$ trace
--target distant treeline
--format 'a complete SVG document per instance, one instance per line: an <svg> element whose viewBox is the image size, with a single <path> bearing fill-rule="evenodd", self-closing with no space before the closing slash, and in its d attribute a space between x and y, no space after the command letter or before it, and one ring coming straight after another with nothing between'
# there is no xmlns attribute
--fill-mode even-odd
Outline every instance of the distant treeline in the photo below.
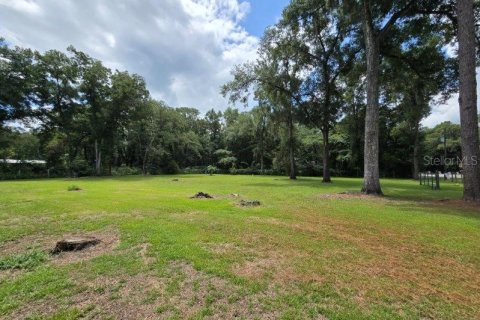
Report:
<svg viewBox="0 0 480 320"><path fill-rule="evenodd" d="M0 163L0 178L16 178L32 176L69 176L222 172L236 174L288 174L292 180L298 175L322 176L325 182L330 182L330 175L357 176L365 175L364 192L381 193L377 175L387 177L416 177L420 170L458 170L458 164L439 165L422 160L426 158L461 156L459 126L446 122L430 130L421 126L422 120L429 115L433 104L445 102L458 88L458 59L448 54L444 47L455 43L456 23L440 20L430 13L442 8L442 3L412 1L348 2L350 10L331 2L294 0L285 9L279 22L267 29L260 43L256 60L234 67L232 80L218 90L232 102L249 103L255 101L255 108L238 109L215 106L204 114L193 108L173 108L151 97L141 76L124 71L112 71L99 61L72 47L65 52L53 50L42 53L9 45L0 38L0 159L38 159L46 161L46 165ZM476 122L471 131L475 137ZM382 27L380 21L389 21Z"/></svg>
<svg viewBox="0 0 480 320"><path fill-rule="evenodd" d="M262 104L248 111L229 108L222 112L211 110L202 115L196 108L173 108L151 98L142 77L127 72L111 71L100 62L71 47L66 53L53 50L41 53L22 48L11 48L3 42L1 48L0 159L45 160L47 164L12 164L0 163L0 175L2 179L11 178L44 177L48 174L53 177L105 175L199 173L210 171L235 174L287 174L289 170L288 135L285 127L268 104ZM347 104L343 116L330 135L331 172L335 175L361 176L362 172L363 122L364 105ZM383 176L406 177L412 176L412 131L396 110L384 106L382 110L381 168ZM319 129L295 120L295 153L297 170L300 175L318 176L322 174L323 137ZM447 136L447 153L453 157L459 154L459 125L444 123L433 129L421 128L419 155L444 156L442 137Z"/></svg>

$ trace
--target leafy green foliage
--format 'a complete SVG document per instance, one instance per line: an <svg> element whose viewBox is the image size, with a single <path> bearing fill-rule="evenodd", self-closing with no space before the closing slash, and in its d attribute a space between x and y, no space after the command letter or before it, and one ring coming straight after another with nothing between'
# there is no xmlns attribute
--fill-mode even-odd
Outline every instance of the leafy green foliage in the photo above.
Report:
<svg viewBox="0 0 480 320"><path fill-rule="evenodd" d="M82 190L79 186L75 185L71 185L66 189L69 191L78 191Z"/></svg>
<svg viewBox="0 0 480 320"><path fill-rule="evenodd" d="M25 269L30 270L42 264L47 260L48 254L43 251L37 250L30 250L26 252L4 257L0 257L0 270L17 269Z"/></svg>

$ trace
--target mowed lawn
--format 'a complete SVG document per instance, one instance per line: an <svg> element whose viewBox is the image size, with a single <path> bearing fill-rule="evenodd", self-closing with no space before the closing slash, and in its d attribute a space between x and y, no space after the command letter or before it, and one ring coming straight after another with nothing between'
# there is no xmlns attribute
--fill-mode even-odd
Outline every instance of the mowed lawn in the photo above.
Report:
<svg viewBox="0 0 480 320"><path fill-rule="evenodd" d="M5 319L261 319L480 319L480 209L461 203L461 185L442 182L442 190L433 191L410 180L382 180L385 198L367 197L351 193L360 189L361 179L336 178L331 185L322 184L319 178L300 178L293 182L284 177L183 175L179 176L62 179L0 182L0 318ZM47 252L62 238L79 234L96 236L102 240L101 244L80 252L51 255ZM241 199L262 201L260 207L240 207ZM214 195L215 199L190 199L199 190ZM70 185L78 185L82 191L66 191Z"/></svg>

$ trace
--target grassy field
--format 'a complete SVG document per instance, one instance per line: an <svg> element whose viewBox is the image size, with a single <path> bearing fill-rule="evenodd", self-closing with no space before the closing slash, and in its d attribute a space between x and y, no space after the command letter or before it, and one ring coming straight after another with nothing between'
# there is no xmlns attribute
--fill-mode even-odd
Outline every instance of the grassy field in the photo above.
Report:
<svg viewBox="0 0 480 320"><path fill-rule="evenodd" d="M480 319L480 209L460 203L461 186L452 183L442 184L442 190L434 191L409 180L382 180L385 197L377 198L342 192L360 190L361 179L336 178L331 185L322 184L318 178L301 178L295 182L282 177L226 176L178 176L66 179L0 182L0 319L231 319ZM51 255L47 252L63 237L76 234L93 235L103 240L101 244L80 252ZM199 190L215 195L215 199L190 199ZM261 200L260 207L243 207L238 204L242 200ZM81 191L67 191L73 185L80 187Z"/></svg>

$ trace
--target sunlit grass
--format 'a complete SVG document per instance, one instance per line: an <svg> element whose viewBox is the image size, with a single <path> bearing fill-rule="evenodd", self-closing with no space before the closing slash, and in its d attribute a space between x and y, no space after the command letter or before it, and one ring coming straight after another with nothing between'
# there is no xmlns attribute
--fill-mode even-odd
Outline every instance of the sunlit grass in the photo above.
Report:
<svg viewBox="0 0 480 320"><path fill-rule="evenodd" d="M180 294L185 276L173 277L158 294L153 288L138 293L139 306L160 316L186 317L220 316L235 306L243 294L251 298L252 316L256 309L269 310L280 318L317 318L320 314L332 319L413 319L417 318L472 319L480 314L480 215L478 209L453 201L437 201L441 199L461 199L461 185L443 182L440 190L434 191L409 180L382 180L384 198L337 196L339 192L358 191L361 187L361 179L337 178L332 185L322 184L319 178L301 178L294 182L283 177L186 175L173 177L134 177L69 179L0 182L0 257L5 246L24 237L59 237L67 233L114 228L120 233L121 242L115 251L78 263L57 265L52 257L40 267L11 276L0 276L0 315L7 318L28 305L58 305L57 314L69 319L80 313L96 312L76 307L74 298L93 283L101 283L106 279L137 279L146 275L161 278L169 272L170 263L177 260L192 266L200 273L231 284L236 289L219 299L210 288L204 298L187 305L193 314L167 300ZM94 287L99 296L109 294L115 302L123 298L115 290L123 287L121 282L115 287ZM261 201L259 207L240 207L241 199ZM190 199L199 191L210 193L215 199ZM191 288L202 287L203 276L197 276ZM68 192L68 186L81 184L82 192ZM95 309L109 314L93 302ZM43 315L39 307L35 314Z"/></svg>

